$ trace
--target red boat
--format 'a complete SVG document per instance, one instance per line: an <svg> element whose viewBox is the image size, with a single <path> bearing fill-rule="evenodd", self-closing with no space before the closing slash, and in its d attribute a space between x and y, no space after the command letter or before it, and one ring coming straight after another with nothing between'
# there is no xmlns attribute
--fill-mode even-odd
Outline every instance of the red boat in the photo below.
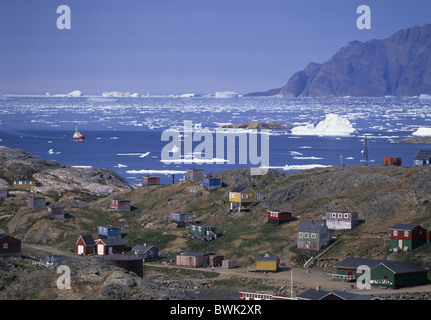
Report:
<svg viewBox="0 0 431 320"><path fill-rule="evenodd" d="M85 138L78 130L76 126L76 131L73 136L73 140L76 141L83 141Z"/></svg>

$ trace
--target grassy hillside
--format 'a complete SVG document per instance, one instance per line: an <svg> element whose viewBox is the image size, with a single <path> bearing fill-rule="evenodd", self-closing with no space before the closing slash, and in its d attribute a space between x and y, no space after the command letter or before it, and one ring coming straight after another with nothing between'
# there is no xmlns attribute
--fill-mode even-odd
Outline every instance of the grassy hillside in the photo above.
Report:
<svg viewBox="0 0 431 320"><path fill-rule="evenodd" d="M82 192L65 192L54 197L48 195L48 202L53 201L66 207L67 219L54 221L46 217L45 209L31 210L26 207L27 191L11 192L11 196L0 201L0 232L9 233L27 242L44 243L72 250L79 235L90 234L97 238L97 227L101 223L122 226L123 237L129 248L144 243L157 245L164 259L173 259L180 251L198 251L218 253L245 266L252 265L256 256L267 253L279 256L284 264L302 264L312 253L295 249L295 235L301 220L320 220L326 210L347 211L357 211L362 224L353 229L332 232L338 239L336 244L319 258L316 265L323 267L330 266L346 256L381 258L390 257L389 246L389 228L396 223L417 223L426 228L431 228L431 183L429 179L431 167L409 167L351 166L307 170L295 173L287 173L271 170L265 176L250 176L249 170L243 169L225 171L215 175L223 179L224 185L221 189L207 190L197 182L181 182L174 185L151 186L128 191L116 192L103 198ZM217 226L220 234L218 238L209 242L202 242L187 235L188 229L173 227L169 220L172 211L192 212L196 221ZM233 212L229 210L228 191L236 186L248 186L263 194L263 201L247 212ZM291 222L278 226L267 225L266 220L268 209L293 210L295 219ZM395 257L420 263L431 268L431 263L426 258L431 247L426 245L412 252L400 254ZM119 197L130 199L133 207L130 212L111 212L110 199Z"/></svg>

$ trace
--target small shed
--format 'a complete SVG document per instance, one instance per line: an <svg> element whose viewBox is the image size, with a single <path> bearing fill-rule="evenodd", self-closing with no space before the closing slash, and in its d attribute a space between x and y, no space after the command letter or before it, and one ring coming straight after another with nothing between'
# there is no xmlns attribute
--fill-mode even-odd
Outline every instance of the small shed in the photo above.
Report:
<svg viewBox="0 0 431 320"><path fill-rule="evenodd" d="M191 181L202 181L203 178L205 178L205 170L201 169L191 168L192 169L187 169L186 176L186 180Z"/></svg>
<svg viewBox="0 0 431 320"><path fill-rule="evenodd" d="M431 150L419 150L415 157L414 158L414 165L423 165L430 164L431 158Z"/></svg>
<svg viewBox="0 0 431 320"><path fill-rule="evenodd" d="M340 230L351 229L358 224L358 213L356 212L333 211L332 211L328 211L330 212L326 212L324 217L327 225L328 229L335 230Z"/></svg>
<svg viewBox="0 0 431 320"><path fill-rule="evenodd" d="M102 226L98 226L98 235L101 239L120 238L121 238L121 227L112 226L108 225L100 225Z"/></svg>
<svg viewBox="0 0 431 320"><path fill-rule="evenodd" d="M133 254L139 256L143 259L144 263L146 261L153 261L158 259L159 250L158 250L157 246L144 244L145 245L137 245L132 248Z"/></svg>
<svg viewBox="0 0 431 320"><path fill-rule="evenodd" d="M123 239L119 238L112 238L110 239L96 239L95 243L97 247L97 254L100 255L123 254L126 250L126 245Z"/></svg>
<svg viewBox="0 0 431 320"><path fill-rule="evenodd" d="M202 185L209 189L214 189L219 188L222 186L222 182L220 178L208 177L202 179Z"/></svg>
<svg viewBox="0 0 431 320"><path fill-rule="evenodd" d="M277 272L279 268L279 258L276 256L271 256L268 254L266 254L262 256L258 256L256 259L256 271L265 271L265 272L269 271L273 272Z"/></svg>
<svg viewBox="0 0 431 320"><path fill-rule="evenodd" d="M384 157L383 164L383 165L388 166L401 166L402 162L402 158L398 157Z"/></svg>
<svg viewBox="0 0 431 320"><path fill-rule="evenodd" d="M236 266L236 264L234 260L228 260L224 259L222 262L222 268L227 269L235 268Z"/></svg>
<svg viewBox="0 0 431 320"><path fill-rule="evenodd" d="M223 261L224 261L224 256L222 255L213 254L209 254L208 256L209 260L208 262L210 266L221 266Z"/></svg>
<svg viewBox="0 0 431 320"><path fill-rule="evenodd" d="M37 196L31 196L27 198L27 206L32 209L38 209L42 208L46 206L46 198Z"/></svg>
<svg viewBox="0 0 431 320"><path fill-rule="evenodd" d="M64 211L64 207L52 204L50 204L47 208L47 216L51 218L52 219L64 219L65 217Z"/></svg>
<svg viewBox="0 0 431 320"><path fill-rule="evenodd" d="M412 250L418 247L427 242L427 233L425 229L419 225L411 224L396 224L390 228L390 249L405 249Z"/></svg>
<svg viewBox="0 0 431 320"><path fill-rule="evenodd" d="M143 176L142 181L142 182L144 186L153 185L160 185L160 177L154 176Z"/></svg>
<svg viewBox="0 0 431 320"><path fill-rule="evenodd" d="M172 223L175 223L177 227L184 227L192 223L193 223L193 215L192 213L180 212L172 212L171 215L170 219Z"/></svg>
<svg viewBox="0 0 431 320"><path fill-rule="evenodd" d="M111 209L114 211L130 211L131 209L131 201L126 199L112 199L111 202Z"/></svg>
<svg viewBox="0 0 431 320"><path fill-rule="evenodd" d="M0 257L20 256L21 254L21 240L6 234L0 234Z"/></svg>
<svg viewBox="0 0 431 320"><path fill-rule="evenodd" d="M0 189L0 198L7 198L9 194L9 190L7 189Z"/></svg>
<svg viewBox="0 0 431 320"><path fill-rule="evenodd" d="M96 247L95 242L92 236L90 235L81 235L78 239L76 243L76 248L75 253L81 255L86 255L95 254L96 252Z"/></svg>
<svg viewBox="0 0 431 320"><path fill-rule="evenodd" d="M288 222L292 220L292 212L288 211L273 210L269 210L268 213L268 217L267 221L269 224L278 225L283 223Z"/></svg>

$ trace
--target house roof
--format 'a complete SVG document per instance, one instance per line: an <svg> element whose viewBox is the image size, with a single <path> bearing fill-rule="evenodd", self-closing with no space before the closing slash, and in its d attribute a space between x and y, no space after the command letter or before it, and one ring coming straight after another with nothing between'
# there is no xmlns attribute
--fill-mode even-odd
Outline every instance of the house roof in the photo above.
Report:
<svg viewBox="0 0 431 320"><path fill-rule="evenodd" d="M153 245L137 245L133 247L132 250L135 251L140 252L138 253L143 254L150 250L152 248L157 248Z"/></svg>
<svg viewBox="0 0 431 320"><path fill-rule="evenodd" d="M321 233L326 227L326 223L321 221L316 222L312 221L302 221L298 229L298 232L306 232Z"/></svg>
<svg viewBox="0 0 431 320"><path fill-rule="evenodd" d="M233 189L229 192L237 193L241 193L250 188L244 187L237 187Z"/></svg>
<svg viewBox="0 0 431 320"><path fill-rule="evenodd" d="M95 243L93 237L90 235L81 235L80 238L82 238L85 244L88 245L94 245Z"/></svg>
<svg viewBox="0 0 431 320"><path fill-rule="evenodd" d="M431 157L431 150L419 150L414 159L417 160L429 160Z"/></svg>
<svg viewBox="0 0 431 320"><path fill-rule="evenodd" d="M309 289L298 295L298 297L311 300L320 300L332 294L338 297L343 300L369 300L380 299L374 296L357 294L338 290L328 291L321 290Z"/></svg>
<svg viewBox="0 0 431 320"><path fill-rule="evenodd" d="M125 243L123 239L121 238L111 238L109 239L100 239L96 240L99 242L103 242L106 246L121 245L125 245Z"/></svg>
<svg viewBox="0 0 431 320"><path fill-rule="evenodd" d="M9 237L19 241L22 241L18 239L11 236L7 234L0 234L0 239L2 239L6 237Z"/></svg>
<svg viewBox="0 0 431 320"><path fill-rule="evenodd" d="M348 257L339 262L336 266L338 268L346 268L355 269L362 265L368 266L371 269L381 264L384 265L395 273L403 273L418 272L422 272L427 271L427 269L408 262L393 260L373 259Z"/></svg>
<svg viewBox="0 0 431 320"><path fill-rule="evenodd" d="M394 226L389 229L391 230L395 230L393 229L400 230L410 231L412 230L418 226L419 225L411 224L395 224Z"/></svg>
<svg viewBox="0 0 431 320"><path fill-rule="evenodd" d="M276 256L270 256L267 254L263 255L265 256L258 256L256 257L256 261L277 261L280 259Z"/></svg>
<svg viewBox="0 0 431 320"><path fill-rule="evenodd" d="M180 253L180 255L189 256L204 256L209 255L209 253L193 252L184 252Z"/></svg>

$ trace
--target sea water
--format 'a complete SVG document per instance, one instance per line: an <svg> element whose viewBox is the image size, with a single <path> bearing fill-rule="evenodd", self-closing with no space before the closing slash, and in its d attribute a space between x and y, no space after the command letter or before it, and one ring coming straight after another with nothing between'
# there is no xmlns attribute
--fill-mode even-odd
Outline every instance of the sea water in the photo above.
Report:
<svg viewBox="0 0 431 320"><path fill-rule="evenodd" d="M363 154L365 137L368 142L368 165L381 165L384 156L401 157L404 166L413 165L413 159L419 149L430 149L430 145L393 142L412 135L417 129L431 127L431 100L417 97L405 98L390 97L372 98L266 98L248 97L228 98L200 97L184 98L171 96L126 98L19 96L4 96L0 101L0 144L13 148L22 148L43 159L55 160L71 166L81 166L112 169L132 183L140 184L145 174L160 176L162 183L172 183L173 174L176 182L182 180L187 169L192 167L205 169L208 174L236 168L247 168L255 165L234 162L221 164L193 162L167 164L162 161L162 151L168 142L161 140L162 133L170 128L180 131L185 121L191 121L197 130L209 130L213 132L221 125L243 123L252 121L278 123L299 128L314 127L323 122L330 113L348 121L354 130L351 134L331 135L338 125L342 126L344 122L334 122L324 127L326 131L314 135L297 129L294 134L288 129L266 131L269 138L269 167L288 172L316 167L365 164ZM86 137L84 142L73 141L72 136L77 128Z"/></svg>

